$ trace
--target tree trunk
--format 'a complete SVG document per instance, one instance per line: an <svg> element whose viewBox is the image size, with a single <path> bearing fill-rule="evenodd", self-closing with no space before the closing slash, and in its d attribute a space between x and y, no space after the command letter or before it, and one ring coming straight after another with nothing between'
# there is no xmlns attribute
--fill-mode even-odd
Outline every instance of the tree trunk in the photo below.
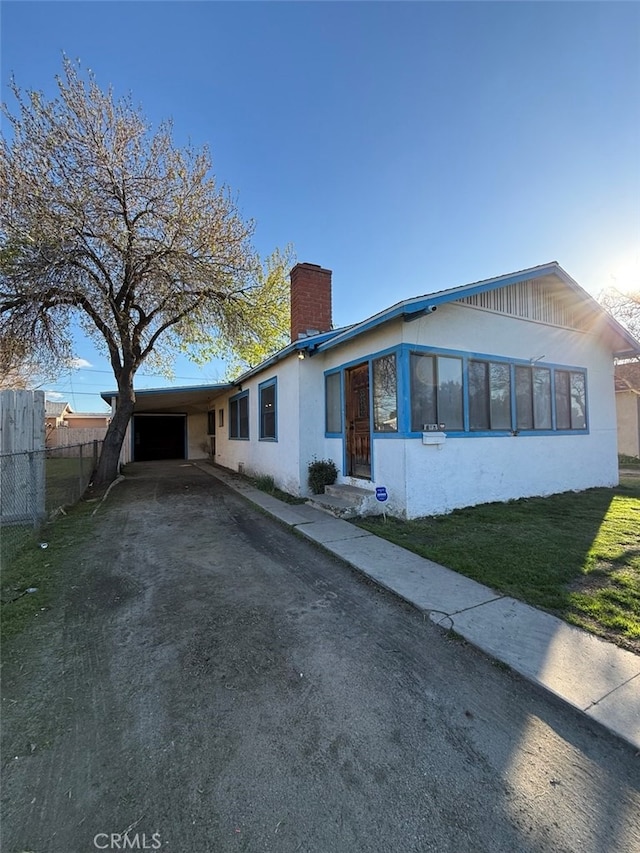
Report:
<svg viewBox="0 0 640 853"><path fill-rule="evenodd" d="M129 382L119 382L119 393L115 412L108 427L94 480L94 485L99 486L109 485L118 476L118 466L120 454L126 431L133 412L135 401L132 378Z"/></svg>

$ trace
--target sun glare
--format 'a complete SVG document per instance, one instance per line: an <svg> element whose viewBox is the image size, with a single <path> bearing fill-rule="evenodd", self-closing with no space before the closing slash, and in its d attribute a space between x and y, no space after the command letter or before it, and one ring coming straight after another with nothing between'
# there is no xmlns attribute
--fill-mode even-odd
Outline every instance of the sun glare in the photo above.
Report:
<svg viewBox="0 0 640 853"><path fill-rule="evenodd" d="M611 265L609 275L609 286L614 288L622 293L640 292L640 252L635 252L619 258L618 261Z"/></svg>

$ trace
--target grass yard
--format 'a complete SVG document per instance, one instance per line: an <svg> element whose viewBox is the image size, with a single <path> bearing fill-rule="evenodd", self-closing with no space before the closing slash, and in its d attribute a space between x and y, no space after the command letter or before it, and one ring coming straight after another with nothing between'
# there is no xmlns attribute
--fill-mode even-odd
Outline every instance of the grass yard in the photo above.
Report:
<svg viewBox="0 0 640 853"><path fill-rule="evenodd" d="M80 503L54 521L44 525L36 539L32 534L6 560L3 552L1 582L1 606L0 635L3 642L13 635L20 633L37 614L54 603L61 584L73 582L76 559L72 557L93 528L92 512L95 507L94 503ZM28 588L36 588L36 593L25 593ZM42 548L40 543L46 543L47 547Z"/></svg>
<svg viewBox="0 0 640 853"><path fill-rule="evenodd" d="M593 489L583 492L484 505L455 511L448 515L429 517L406 522L378 517L361 519L356 523L369 531L478 581L498 591L547 610L570 622L640 654L640 477L627 477L614 489Z"/></svg>
<svg viewBox="0 0 640 853"><path fill-rule="evenodd" d="M76 457L46 458L46 506L48 512L54 510L61 506L68 506L79 500L86 487L93 468L93 460L91 456Z"/></svg>

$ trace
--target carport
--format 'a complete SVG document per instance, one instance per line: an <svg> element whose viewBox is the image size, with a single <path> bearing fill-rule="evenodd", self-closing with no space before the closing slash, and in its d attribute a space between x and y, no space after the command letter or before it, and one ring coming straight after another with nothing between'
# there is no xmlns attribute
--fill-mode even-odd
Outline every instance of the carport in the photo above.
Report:
<svg viewBox="0 0 640 853"><path fill-rule="evenodd" d="M215 418L207 417L216 399L225 394L233 387L231 383L213 385L137 390L133 416L124 443L120 462L199 458L205 458L214 448L215 435L212 431L215 427ZM117 407L118 392L104 392L100 395L112 408Z"/></svg>
<svg viewBox="0 0 640 853"><path fill-rule="evenodd" d="M187 419L186 414L169 414L150 413L133 415L133 461L144 461L168 459L185 459L187 452Z"/></svg>

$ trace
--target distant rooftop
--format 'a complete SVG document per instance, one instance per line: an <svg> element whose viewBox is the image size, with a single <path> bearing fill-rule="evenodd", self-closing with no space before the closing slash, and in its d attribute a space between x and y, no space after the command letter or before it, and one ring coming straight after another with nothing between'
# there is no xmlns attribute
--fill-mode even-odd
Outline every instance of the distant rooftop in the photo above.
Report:
<svg viewBox="0 0 640 853"><path fill-rule="evenodd" d="M70 413L73 411L67 402L56 402L45 400L45 417L57 417L61 415L66 411Z"/></svg>

